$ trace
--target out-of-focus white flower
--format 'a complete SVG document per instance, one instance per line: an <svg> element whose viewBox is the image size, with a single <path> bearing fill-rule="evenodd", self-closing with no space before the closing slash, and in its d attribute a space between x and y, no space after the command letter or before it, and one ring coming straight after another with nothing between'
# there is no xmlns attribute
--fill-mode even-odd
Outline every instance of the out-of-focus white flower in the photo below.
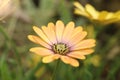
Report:
<svg viewBox="0 0 120 80"><path fill-rule="evenodd" d="M11 15L16 9L16 7L14 1L15 0L0 0L0 20L2 20L7 17Z"/></svg>
<svg viewBox="0 0 120 80"><path fill-rule="evenodd" d="M20 18L22 20L26 22L30 22L30 20L29 16L25 14L25 13L21 8L20 4L20 0L0 0L0 21L2 21L6 18L10 16L15 16L16 18Z"/></svg>

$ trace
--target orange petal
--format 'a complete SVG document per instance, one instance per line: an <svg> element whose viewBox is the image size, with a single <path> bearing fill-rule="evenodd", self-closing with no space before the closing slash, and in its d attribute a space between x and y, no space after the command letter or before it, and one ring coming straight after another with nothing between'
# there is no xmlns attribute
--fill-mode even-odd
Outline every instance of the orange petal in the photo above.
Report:
<svg viewBox="0 0 120 80"><path fill-rule="evenodd" d="M53 44L56 43L57 43L55 34L54 30L55 29L50 29L50 26L52 28L53 28L54 24L50 23L48 25L49 27L44 26L41 27L43 31L48 38Z"/></svg>
<svg viewBox="0 0 120 80"><path fill-rule="evenodd" d="M72 36L71 34L71 39L76 35L81 32L82 32L83 29L82 26L80 26L76 27L73 31Z"/></svg>
<svg viewBox="0 0 120 80"><path fill-rule="evenodd" d="M86 55L90 54L94 52L94 49L80 49L82 50L77 50L76 52L76 50L71 52L71 53L68 54L75 54Z"/></svg>
<svg viewBox="0 0 120 80"><path fill-rule="evenodd" d="M64 29L64 23L62 21L58 20L56 23L56 33L57 41L60 42L61 42L62 37Z"/></svg>
<svg viewBox="0 0 120 80"><path fill-rule="evenodd" d="M41 56L45 56L54 54L51 50L41 47L33 47L35 48L31 48L30 51L37 54Z"/></svg>
<svg viewBox="0 0 120 80"><path fill-rule="evenodd" d="M79 62L76 60L66 56L62 56L60 57L63 62L67 64L69 64L75 67L78 67L79 66Z"/></svg>
<svg viewBox="0 0 120 80"><path fill-rule="evenodd" d="M53 23L49 23L48 26L49 30L51 34L51 39L54 45L55 42L56 44L57 42L55 30L55 25Z"/></svg>
<svg viewBox="0 0 120 80"><path fill-rule="evenodd" d="M77 52L72 52L68 54L66 54L70 57L80 59L86 59L86 57L84 55L80 54Z"/></svg>
<svg viewBox="0 0 120 80"><path fill-rule="evenodd" d="M86 31L81 31L83 32L80 32L73 37L68 43L68 44L70 47L76 45L77 44L86 37L87 33Z"/></svg>
<svg viewBox="0 0 120 80"><path fill-rule="evenodd" d="M69 41L71 36L74 29L75 24L73 23L75 22L69 22L66 26L64 30L62 38L62 42L66 42L65 43Z"/></svg>
<svg viewBox="0 0 120 80"><path fill-rule="evenodd" d="M33 42L37 44L41 44L40 45L49 49L51 49L51 46L49 45L41 39L39 37L32 35L28 35L28 39Z"/></svg>
<svg viewBox="0 0 120 80"><path fill-rule="evenodd" d="M47 37L40 28L39 28L35 26L33 26L34 31L46 42L51 45L53 45L51 43Z"/></svg>
<svg viewBox="0 0 120 80"><path fill-rule="evenodd" d="M42 61L45 63L49 63L55 60L60 58L60 55L58 54L54 54L52 55L48 55L50 56L43 57Z"/></svg>
<svg viewBox="0 0 120 80"><path fill-rule="evenodd" d="M95 42L97 42L93 39L86 39L88 40L84 40L75 45L71 47L71 50L77 50L82 49L91 48L95 46Z"/></svg>

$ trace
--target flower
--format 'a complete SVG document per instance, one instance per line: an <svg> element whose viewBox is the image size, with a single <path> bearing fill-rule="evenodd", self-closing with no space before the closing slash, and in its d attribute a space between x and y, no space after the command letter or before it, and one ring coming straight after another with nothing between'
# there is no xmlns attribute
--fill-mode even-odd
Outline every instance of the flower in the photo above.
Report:
<svg viewBox="0 0 120 80"><path fill-rule="evenodd" d="M0 20L1 20L7 17L12 14L15 10L16 7L15 6L13 2L15 1L7 0L0 0Z"/></svg>
<svg viewBox="0 0 120 80"><path fill-rule="evenodd" d="M5 18L6 19L10 17L14 17L13 16L16 18L18 18L26 22L30 22L31 21L29 17L21 8L20 4L20 0L0 0L0 21L5 22Z"/></svg>
<svg viewBox="0 0 120 80"><path fill-rule="evenodd" d="M113 23L119 21L120 21L120 11L115 12L101 11L97 11L92 5L88 4L84 5L86 6L84 7L78 2L74 2L74 6L76 7L74 13L79 15L87 17L89 19L98 23L104 24L108 24Z"/></svg>
<svg viewBox="0 0 120 80"><path fill-rule="evenodd" d="M101 56L99 55L94 55L90 60L91 63L96 67L100 66Z"/></svg>
<svg viewBox="0 0 120 80"><path fill-rule="evenodd" d="M90 54L94 52L93 48L92 50L91 48L95 46L95 40L93 39L88 39L82 40L86 37L87 33L86 31L83 31L83 28L79 26L80 27L75 27L74 21L73 23L72 21L67 24L65 28L65 26L64 23L60 20L58 20L55 24L51 22L46 26L41 26L43 27L39 28L35 26L33 26L34 31L40 36L30 35L28 35L28 39L33 42L37 44L38 44L42 45L39 47L35 47L30 49L30 51L39 55L43 57L42 60L45 63L49 63L57 59L61 59L64 63L69 64L75 67L78 67L79 65L79 64L78 60L75 59L83 59L87 58L84 56Z"/></svg>
<svg viewBox="0 0 120 80"><path fill-rule="evenodd" d="M31 56L31 60L28 61L29 67L35 67L41 60L41 56L39 56L36 54L32 54Z"/></svg>

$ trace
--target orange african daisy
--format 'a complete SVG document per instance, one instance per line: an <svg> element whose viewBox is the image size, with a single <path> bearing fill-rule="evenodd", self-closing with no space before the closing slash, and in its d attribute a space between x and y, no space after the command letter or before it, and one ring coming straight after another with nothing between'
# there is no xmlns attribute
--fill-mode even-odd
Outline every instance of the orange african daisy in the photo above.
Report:
<svg viewBox="0 0 120 80"><path fill-rule="evenodd" d="M28 39L33 42L37 44L38 44L42 45L39 47L35 47L30 49L30 51L39 55L42 56L42 61L45 63L49 63L57 59L61 59L64 63L69 64L75 67L78 67L79 65L79 63L77 59L83 59L87 58L84 56L92 53L95 51L91 48L95 46L95 40L93 39L83 39L86 37L87 33L87 32L82 30L84 29L80 26L76 27L75 26L74 22L70 22L65 26L63 22L60 20L58 20L55 24L51 22L46 26L41 26L41 28L39 28L35 26L33 26L34 31L36 32L38 36L32 35L28 35Z"/></svg>

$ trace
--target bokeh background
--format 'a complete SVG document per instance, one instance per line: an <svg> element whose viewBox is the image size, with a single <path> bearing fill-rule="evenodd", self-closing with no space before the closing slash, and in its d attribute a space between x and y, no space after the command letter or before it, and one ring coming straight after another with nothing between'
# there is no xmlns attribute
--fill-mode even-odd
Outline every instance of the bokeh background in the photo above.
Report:
<svg viewBox="0 0 120 80"><path fill-rule="evenodd" d="M74 1L79 1L83 6L87 4L88 3L94 6L98 11L104 10L116 12L116 11L120 10L120 0L0 0L0 80L49 80L52 76L52 74L55 68L55 65L56 61L53 62L49 64L45 64L41 62L41 57L30 52L29 53L29 48L36 46L40 46L31 42L27 39L27 35L31 34L35 34L33 30L32 31L32 26L38 26L47 25L48 22L54 22L54 24L57 20L61 20L66 24L70 21L74 21L76 25L77 26L81 25L84 29L88 31L88 38L95 38L97 42L95 49L95 51L92 55L88 55L86 60L79 60L81 65L77 68L75 68L62 62L60 62L60 68L59 66L58 71L56 74L56 80L120 80L120 21L107 25L103 26L97 25L99 26L92 26L90 22L87 18L74 14L74 8L75 8L73 4Z"/></svg>

